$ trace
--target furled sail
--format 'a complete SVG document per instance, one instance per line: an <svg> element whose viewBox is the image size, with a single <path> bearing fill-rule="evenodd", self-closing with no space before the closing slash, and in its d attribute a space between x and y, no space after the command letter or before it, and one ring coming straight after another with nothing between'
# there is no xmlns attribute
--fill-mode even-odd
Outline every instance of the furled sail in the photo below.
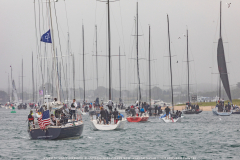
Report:
<svg viewBox="0 0 240 160"><path fill-rule="evenodd" d="M222 38L220 37L218 41L217 55L218 67L219 72L221 80L227 95L230 101L232 102L231 94L230 89L228 75L226 64L224 50Z"/></svg>

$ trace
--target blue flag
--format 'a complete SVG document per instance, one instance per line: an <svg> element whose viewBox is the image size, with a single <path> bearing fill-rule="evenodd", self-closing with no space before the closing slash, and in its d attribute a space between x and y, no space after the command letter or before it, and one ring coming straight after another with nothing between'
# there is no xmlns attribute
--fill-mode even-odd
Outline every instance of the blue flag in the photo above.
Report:
<svg viewBox="0 0 240 160"><path fill-rule="evenodd" d="M41 40L43 42L48 43L52 43L51 37L50 28L46 33L42 35Z"/></svg>

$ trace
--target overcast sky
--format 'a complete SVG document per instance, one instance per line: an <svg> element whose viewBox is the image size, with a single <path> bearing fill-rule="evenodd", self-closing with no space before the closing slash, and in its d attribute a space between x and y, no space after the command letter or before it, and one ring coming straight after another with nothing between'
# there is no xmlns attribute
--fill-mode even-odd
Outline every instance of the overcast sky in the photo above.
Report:
<svg viewBox="0 0 240 160"><path fill-rule="evenodd" d="M151 26L151 60L152 84L162 88L168 88L170 83L169 70L168 46L167 27L167 14L169 15L170 25L171 48L173 57L173 81L174 85L182 85L186 84L186 41L186 30L188 27L189 33L189 48L191 64L190 65L191 83L194 84L206 83L217 84L218 75L213 73L217 73L217 43L219 36L219 18L220 0L138 0L139 6L139 34L143 36L139 36L139 57L144 59L140 60L140 76L143 89L147 87L148 79L148 27ZM0 67L1 81L0 88L6 88L8 80L7 76L10 71L10 64L13 68L13 76L18 87L21 70L21 60L23 57L24 65L24 86L30 89L32 81L31 72L31 54L34 53L34 61L35 73L40 80L39 64L37 64L37 43L40 45L39 37L49 29L49 17L47 13L45 0L36 0L35 6L36 10L36 19L34 15L34 0L0 0L0 52L1 56ZM95 25L98 25L98 54L103 55L107 55L107 50L106 3L93 0L59 0L55 4L56 9L62 54L66 55L67 51L68 31L70 36L71 52L75 54L76 74L76 87L83 87L82 81L82 24L84 24L85 33L86 73L86 89L96 89L96 71L95 56L91 56L95 53ZM111 21L111 39L112 55L117 55L120 45L122 57L121 55L122 83L123 89L132 89L137 86L131 83L137 83L136 70L136 60L130 58L136 58L136 45L134 36L135 32L136 0L122 0L110 3ZM222 0L222 35L225 49L225 53L229 75L230 85L234 85L240 81L240 76L239 71L240 65L239 61L240 39L240 0L234 0L228 1ZM106 57L98 57L99 70L99 86L108 86L107 64ZM118 56L112 57L113 88L119 89ZM54 6L52 1L52 16L54 35L55 47L60 51ZM51 44L46 44L48 55L50 55ZM43 55L45 43L41 43L41 51ZM35 20L37 27L37 37L36 39ZM227 3L231 3L229 9Z"/></svg>

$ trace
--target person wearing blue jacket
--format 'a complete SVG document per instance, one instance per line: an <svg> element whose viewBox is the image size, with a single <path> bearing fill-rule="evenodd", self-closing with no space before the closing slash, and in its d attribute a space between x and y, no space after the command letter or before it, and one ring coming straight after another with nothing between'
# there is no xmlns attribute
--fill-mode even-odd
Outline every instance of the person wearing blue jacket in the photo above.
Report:
<svg viewBox="0 0 240 160"><path fill-rule="evenodd" d="M144 112L145 114L145 111L143 107L140 109L141 117Z"/></svg>
<svg viewBox="0 0 240 160"><path fill-rule="evenodd" d="M117 116L118 120L122 120L122 117L120 113L119 112L118 118Z"/></svg>

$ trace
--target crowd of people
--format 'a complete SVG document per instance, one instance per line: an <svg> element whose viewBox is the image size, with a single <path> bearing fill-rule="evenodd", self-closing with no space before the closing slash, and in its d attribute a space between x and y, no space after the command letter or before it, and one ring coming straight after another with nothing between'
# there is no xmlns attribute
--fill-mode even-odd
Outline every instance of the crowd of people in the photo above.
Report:
<svg viewBox="0 0 240 160"><path fill-rule="evenodd" d="M138 104L134 106L134 105L129 106L128 109L126 109L127 114L131 116L141 116L145 113L148 113L150 117L151 116L158 116L163 113L162 112L161 106L156 105L153 107L152 108L149 104L145 103L141 103L140 107L139 108Z"/></svg>
<svg viewBox="0 0 240 160"><path fill-rule="evenodd" d="M114 124L118 124L116 123L120 120L122 120L123 116L124 115L122 115L118 112L116 108L115 108L113 112L112 109L109 109L109 112L108 110L103 108L104 107L100 107L100 113L101 114L97 115L98 123L101 124L102 124L102 121L104 125L108 125L113 123Z"/></svg>
<svg viewBox="0 0 240 160"><path fill-rule="evenodd" d="M67 105L62 105L65 107L58 109L56 109L53 114L50 115L50 122L51 122L50 126L60 126L65 124L68 123L69 118L73 123L75 120L79 120L81 119L81 115L80 118L80 119L76 117L77 113L76 114L77 104L75 99L73 99L73 102L72 102L70 107L68 108ZM34 123L34 117L32 109L31 111L30 109L30 114L28 116L29 127L31 126L35 126ZM47 106L45 105L44 105L37 109L36 108L36 112L39 116L40 115L45 111L47 110ZM68 112L67 114L64 113L64 109L65 110L68 109ZM54 100L53 104L57 102L57 100L55 97ZM50 106L49 108L51 108Z"/></svg>
<svg viewBox="0 0 240 160"><path fill-rule="evenodd" d="M219 100L216 105L217 109L218 107L218 112L230 112L232 107L228 101L228 104L224 105L224 101L223 100Z"/></svg>
<svg viewBox="0 0 240 160"><path fill-rule="evenodd" d="M199 105L197 104L192 104L188 102L186 104L186 109L188 110L199 111Z"/></svg>
<svg viewBox="0 0 240 160"><path fill-rule="evenodd" d="M175 112L171 113L171 117L174 119L176 119L180 117L181 117L182 113L182 112L177 110L175 114ZM170 112L170 108L168 106L165 108L166 118L167 119L169 119Z"/></svg>

